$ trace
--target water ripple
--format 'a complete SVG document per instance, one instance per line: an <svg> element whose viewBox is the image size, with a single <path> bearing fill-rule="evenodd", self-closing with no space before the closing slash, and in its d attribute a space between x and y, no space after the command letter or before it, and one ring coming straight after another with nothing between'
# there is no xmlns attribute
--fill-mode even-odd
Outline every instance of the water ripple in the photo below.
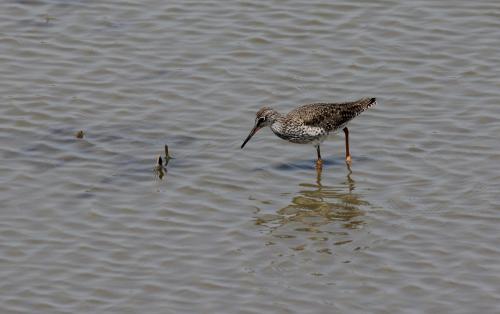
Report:
<svg viewBox="0 0 500 314"><path fill-rule="evenodd" d="M500 168L497 135L500 131L498 64L499 4L489 1L457 1L452 7L447 1L395 3L391 1L315 1L223 3L219 1L132 2L36 1L5 1L0 6L2 84L0 88L1 224L0 265L2 310L9 312L86 313L90 312L239 313L367 312L417 312L490 313L497 312L500 252L495 238L498 221ZM285 113L300 103L344 100L376 95L379 104L351 123L353 164L350 170L343 161L343 136L332 137L321 146L326 163L320 177L314 170L314 147L286 144L267 130L256 135L243 151L239 147L252 125L256 109L267 104ZM153 168L166 143L174 156L163 179L156 178ZM82 129L83 139L74 135Z"/></svg>

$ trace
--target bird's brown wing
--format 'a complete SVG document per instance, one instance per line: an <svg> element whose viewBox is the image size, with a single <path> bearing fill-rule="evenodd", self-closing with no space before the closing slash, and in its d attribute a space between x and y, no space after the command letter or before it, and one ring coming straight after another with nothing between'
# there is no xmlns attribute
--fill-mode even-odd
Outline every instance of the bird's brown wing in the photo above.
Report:
<svg viewBox="0 0 500 314"><path fill-rule="evenodd" d="M376 103L376 98L364 98L357 101L342 103L318 103L301 106L291 111L288 116L301 120L303 124L310 126L315 126L323 128L328 132L336 130Z"/></svg>

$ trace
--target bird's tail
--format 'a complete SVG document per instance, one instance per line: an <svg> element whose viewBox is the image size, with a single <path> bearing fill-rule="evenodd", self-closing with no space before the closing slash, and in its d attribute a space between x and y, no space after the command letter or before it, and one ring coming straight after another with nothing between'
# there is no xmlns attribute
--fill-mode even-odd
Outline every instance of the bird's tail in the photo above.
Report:
<svg viewBox="0 0 500 314"><path fill-rule="evenodd" d="M369 108L376 104L376 98L363 98L356 101L344 103L336 104L333 105L337 108L336 114L337 118L335 129L345 124Z"/></svg>
<svg viewBox="0 0 500 314"><path fill-rule="evenodd" d="M357 105L365 110L375 105L376 105L376 98L362 98L364 99L360 99L357 103L358 103Z"/></svg>
<svg viewBox="0 0 500 314"><path fill-rule="evenodd" d="M346 116L350 116L351 119L360 114L364 111L373 106L376 104L376 98L363 98L356 101L341 104L342 109L344 112Z"/></svg>

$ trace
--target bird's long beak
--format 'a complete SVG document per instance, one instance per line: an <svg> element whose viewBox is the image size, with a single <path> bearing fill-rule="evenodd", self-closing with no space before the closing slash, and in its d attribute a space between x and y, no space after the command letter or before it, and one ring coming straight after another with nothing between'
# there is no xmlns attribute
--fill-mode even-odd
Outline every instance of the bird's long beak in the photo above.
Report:
<svg viewBox="0 0 500 314"><path fill-rule="evenodd" d="M243 149L245 145L260 128L261 128L257 122L255 125L248 136L245 140L241 146L241 149Z"/></svg>

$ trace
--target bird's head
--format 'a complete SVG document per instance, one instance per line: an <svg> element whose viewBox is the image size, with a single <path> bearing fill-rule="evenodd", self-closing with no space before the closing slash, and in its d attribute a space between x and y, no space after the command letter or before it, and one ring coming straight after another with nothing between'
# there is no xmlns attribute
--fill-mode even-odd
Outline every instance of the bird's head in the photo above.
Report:
<svg viewBox="0 0 500 314"><path fill-rule="evenodd" d="M256 114L255 123L253 128L250 132L250 133L243 143L241 147L242 149L245 145L252 137L257 131L264 127L269 126L274 123L279 116L279 113L275 110L269 107L262 107Z"/></svg>

